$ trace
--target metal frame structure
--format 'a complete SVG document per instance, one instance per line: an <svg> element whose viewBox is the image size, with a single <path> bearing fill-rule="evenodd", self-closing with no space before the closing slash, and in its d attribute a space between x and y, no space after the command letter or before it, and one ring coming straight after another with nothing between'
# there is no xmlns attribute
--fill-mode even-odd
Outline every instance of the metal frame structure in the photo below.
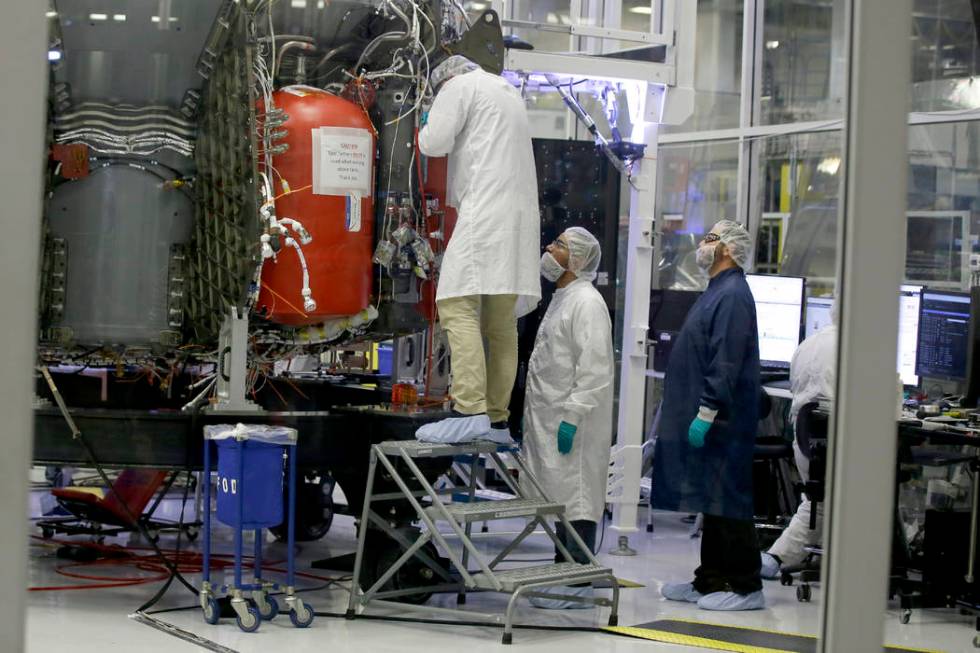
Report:
<svg viewBox="0 0 980 653"><path fill-rule="evenodd" d="M0 189L4 198L3 229L6 236L0 243L0 256L11 273L0 287L0 296L5 306L17 308L9 311L4 323L5 369L0 378L0 399L5 423L4 454L0 459L0 488L15 517L0 530L0 579L12 591L0 618L3 648L10 651L24 650L25 613L28 560L27 550L28 522L22 516L28 503L27 471L31 460L33 373L37 336L42 179L45 144L45 97L48 79L45 52L47 48L44 6L32 0L13 0L4 4L4 20L0 22L0 78L9 89L17 89L4 102L6 119L0 122L0 143L7 154L0 162Z"/></svg>
<svg viewBox="0 0 980 653"><path fill-rule="evenodd" d="M565 516L565 504L550 500L517 450L487 442L457 445L427 443L409 440L383 442L372 447L347 617L353 619L371 604L457 616L474 617L494 623L504 622L503 644L512 644L514 610L521 597L555 598L611 608L609 627L618 625L619 586L613 572L599 563ZM447 503L444 495L453 493L455 489L437 490L416 463L415 458L468 457L474 466L482 456L494 467L516 498L499 501L479 502L475 500L477 474L470 474L467 502ZM511 595L504 615L399 603L386 600L440 591L458 592L458 604L464 605L467 591L499 592ZM497 568L539 525L566 561L549 565L502 570ZM522 518L528 519L524 529L488 563L471 539L473 522ZM367 537L372 528L390 536L402 549L401 556L364 590L360 590L366 558ZM390 526L384 515L372 507L394 499L406 499L425 528L413 542L397 529ZM416 587L384 588L413 557L426 565L443 582ZM588 598L553 593L541 594L539 590L576 583L591 583L606 581L612 590L612 600L599 597ZM577 563L549 523L550 518L557 519L580 551L586 554L589 564ZM374 493L379 462L383 471L398 487L398 492ZM437 527L436 521L447 522L462 547L458 554ZM431 543L435 543L449 558L452 569L446 569L431 553ZM518 485L501 457L505 452L515 462L521 481ZM470 559L480 568L479 572L469 571ZM402 464L408 473L398 471Z"/></svg>

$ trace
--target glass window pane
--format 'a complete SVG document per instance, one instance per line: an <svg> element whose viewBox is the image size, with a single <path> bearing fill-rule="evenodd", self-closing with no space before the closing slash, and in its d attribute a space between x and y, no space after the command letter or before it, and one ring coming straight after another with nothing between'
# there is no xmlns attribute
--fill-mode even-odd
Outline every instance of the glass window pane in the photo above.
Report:
<svg viewBox="0 0 980 653"><path fill-rule="evenodd" d="M980 107L980 80L975 79L980 66L980 51L970 0L915 0L913 18L913 49L912 72L913 92L912 111L934 111Z"/></svg>
<svg viewBox="0 0 980 653"><path fill-rule="evenodd" d="M698 131L736 127L739 123L741 73L743 5L742 0L699 0L697 15L695 83L695 99L693 115L683 124L663 127L664 133ZM643 29L642 25L646 17L631 12L643 0L624 3L623 24L625 29Z"/></svg>
<svg viewBox="0 0 980 653"><path fill-rule="evenodd" d="M659 264L660 288L702 289L707 280L697 267L694 255L698 241L718 220L735 215L737 194L736 183L738 159L738 147L736 143L709 143L711 144L672 145L660 147L658 162L658 190L657 211L662 227L662 252Z"/></svg>
<svg viewBox="0 0 980 653"><path fill-rule="evenodd" d="M765 7L764 37L762 63L761 124L776 124L841 117L844 82L843 49L844 28L842 0L828 0L817 2L800 2L796 0L767 0Z"/></svg>
<svg viewBox="0 0 980 653"><path fill-rule="evenodd" d="M760 162L764 182L756 257L756 267L761 272L808 277L808 287L833 290L836 267L836 232L841 163L841 132L825 132L768 138L763 141Z"/></svg>

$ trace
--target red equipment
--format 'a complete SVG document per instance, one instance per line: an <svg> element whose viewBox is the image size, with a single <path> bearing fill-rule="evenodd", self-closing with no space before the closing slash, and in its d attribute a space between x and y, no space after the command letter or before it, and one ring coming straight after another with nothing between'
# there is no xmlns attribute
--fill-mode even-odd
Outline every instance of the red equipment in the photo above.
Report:
<svg viewBox="0 0 980 653"><path fill-rule="evenodd" d="M372 290L373 206L375 134L373 125L362 107L325 91L307 86L290 86L273 93L275 107L284 111L288 119L278 130L285 130L285 137L273 141L273 146L288 145L286 152L273 156L275 170L273 184L278 193L283 180L289 186L274 200L277 219L289 218L299 221L313 239L301 247L309 270L309 287L317 307L310 312L304 309L302 266L297 251L285 245L285 235L276 258L264 262L256 311L274 322L297 326L321 323L326 319L357 314L369 305ZM288 234L298 241L296 232Z"/></svg>

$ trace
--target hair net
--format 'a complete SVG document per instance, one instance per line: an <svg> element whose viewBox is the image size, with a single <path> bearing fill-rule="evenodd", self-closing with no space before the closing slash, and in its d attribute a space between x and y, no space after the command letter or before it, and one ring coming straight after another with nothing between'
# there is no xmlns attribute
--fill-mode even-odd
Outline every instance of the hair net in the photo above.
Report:
<svg viewBox="0 0 980 653"><path fill-rule="evenodd" d="M736 264L744 270L751 263L752 244L751 237L747 230L740 224L730 220L722 220L715 224L712 231L720 236L720 242L724 243L728 249L730 255Z"/></svg>
<svg viewBox="0 0 980 653"><path fill-rule="evenodd" d="M452 55L434 68L430 75L430 83L434 89L438 89L444 82L455 76L475 70L480 67L468 59L460 55Z"/></svg>
<svg viewBox="0 0 980 653"><path fill-rule="evenodd" d="M595 279L601 258L601 250L599 241L586 229L579 227L570 227L564 233L568 246L569 254L568 269L579 277L590 281Z"/></svg>

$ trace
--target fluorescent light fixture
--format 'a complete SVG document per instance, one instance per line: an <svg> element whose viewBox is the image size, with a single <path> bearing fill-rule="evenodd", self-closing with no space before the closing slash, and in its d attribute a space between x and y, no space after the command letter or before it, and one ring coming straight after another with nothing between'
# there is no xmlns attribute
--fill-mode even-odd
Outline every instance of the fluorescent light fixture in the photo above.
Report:
<svg viewBox="0 0 980 653"><path fill-rule="evenodd" d="M291 0L291 7L294 8L305 9L307 6L307 0Z"/></svg>
<svg viewBox="0 0 980 653"><path fill-rule="evenodd" d="M630 8L629 11L631 13L645 15L652 15L652 8L649 6L644 6L640 5L642 6L638 6Z"/></svg>
<svg viewBox="0 0 980 653"><path fill-rule="evenodd" d="M771 41L766 41L765 45L766 49L771 50L777 49L781 43L777 40L769 40Z"/></svg>
<svg viewBox="0 0 980 653"><path fill-rule="evenodd" d="M832 156L823 159L817 166L817 170L825 174L832 175L836 175L840 168L841 164L841 158L836 156Z"/></svg>
<svg viewBox="0 0 980 653"><path fill-rule="evenodd" d="M317 5L317 9L324 9L325 5L324 0L318 0Z"/></svg>
<svg viewBox="0 0 980 653"><path fill-rule="evenodd" d="M159 16L152 16L150 20L154 23L159 23L161 19L160 18ZM178 21L178 17L170 17L168 21L172 23Z"/></svg>
<svg viewBox="0 0 980 653"><path fill-rule="evenodd" d="M469 2L469 9L473 11L482 11L486 9L487 5L482 2Z"/></svg>
<svg viewBox="0 0 980 653"><path fill-rule="evenodd" d="M93 21L104 21L108 19L108 15L104 13L89 13L89 19Z"/></svg>
<svg viewBox="0 0 980 653"><path fill-rule="evenodd" d="M48 18L54 18L58 16L58 13L55 11L47 11L44 15Z"/></svg>
<svg viewBox="0 0 980 653"><path fill-rule="evenodd" d="M125 22L127 18L125 14L114 14L113 16L113 20L119 22Z"/></svg>
<svg viewBox="0 0 980 653"><path fill-rule="evenodd" d="M62 51L53 49L48 51L47 56L49 62L56 62L61 60L62 56Z"/></svg>

